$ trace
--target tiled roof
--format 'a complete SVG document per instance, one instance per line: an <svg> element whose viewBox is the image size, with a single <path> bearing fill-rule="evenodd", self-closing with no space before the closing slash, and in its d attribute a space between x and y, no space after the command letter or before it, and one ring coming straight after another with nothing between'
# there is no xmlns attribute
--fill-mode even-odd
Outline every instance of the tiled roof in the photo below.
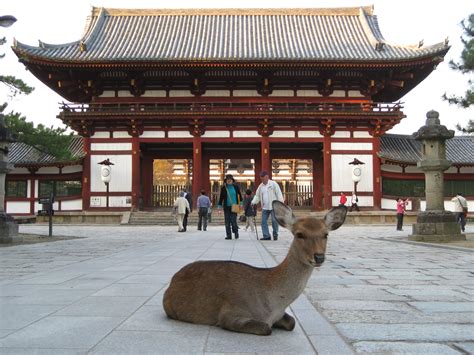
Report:
<svg viewBox="0 0 474 355"><path fill-rule="evenodd" d="M53 165L59 163L69 163L67 162L61 162L51 155L42 152L34 147L21 142L15 142L10 144L8 156L9 162L16 166L23 165L35 165L44 166ZM73 138L69 147L74 161L80 160L84 157L83 146L83 139L79 135Z"/></svg>
<svg viewBox="0 0 474 355"><path fill-rule="evenodd" d="M13 48L17 53L62 62L75 62L79 63L165 61L402 61L444 54L449 48L447 41L430 46L403 46L386 42L381 33L372 7L355 7L350 8L300 9L215 9L137 10L125 9L93 8L82 38L76 42L54 45L40 42L38 48L15 41Z"/></svg>
<svg viewBox="0 0 474 355"><path fill-rule="evenodd" d="M381 137L381 150L379 154L380 157L389 161L411 164L416 164L421 158L421 150L422 144L420 141L416 140L410 135L400 135L386 134ZM465 165L474 165L474 136L459 136L446 140L446 158L454 164Z"/></svg>

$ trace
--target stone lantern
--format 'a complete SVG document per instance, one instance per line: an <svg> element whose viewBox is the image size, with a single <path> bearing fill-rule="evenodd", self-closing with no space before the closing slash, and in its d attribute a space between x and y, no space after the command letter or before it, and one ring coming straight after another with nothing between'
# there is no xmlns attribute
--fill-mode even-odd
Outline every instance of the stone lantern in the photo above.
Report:
<svg viewBox="0 0 474 355"><path fill-rule="evenodd" d="M456 220L454 213L444 210L444 171L448 169L452 163L446 159L446 145L445 141L454 137L454 130L448 130L445 126L440 124L439 113L435 111L428 111L426 124L413 134L414 138L422 142L421 159L416 165L425 173L425 181L426 211L418 213L417 221L413 226L413 234L409 236L409 240L445 242L455 240L465 240L465 236L461 234L459 225Z"/></svg>
<svg viewBox="0 0 474 355"><path fill-rule="evenodd" d="M13 142L13 138L10 131L6 128L3 114L0 114L0 243L5 243L18 242L22 240L22 238L18 236L18 225L14 222L13 218L4 212L5 198L5 185L6 175L10 168L8 162L8 147L11 142Z"/></svg>

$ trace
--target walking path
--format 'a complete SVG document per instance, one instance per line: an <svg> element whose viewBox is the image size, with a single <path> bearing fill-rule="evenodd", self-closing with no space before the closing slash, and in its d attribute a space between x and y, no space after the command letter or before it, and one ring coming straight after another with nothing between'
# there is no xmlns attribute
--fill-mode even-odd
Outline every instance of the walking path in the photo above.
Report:
<svg viewBox="0 0 474 355"><path fill-rule="evenodd" d="M265 337L229 332L216 327L189 324L168 319L162 309L162 295L172 275L183 265L198 259L232 259L263 267L273 266L285 256L291 239L289 232L282 230L279 241L259 242L253 235L242 231L240 240L223 240L223 227L210 227L206 233L189 229L187 233L177 233L175 227L153 226L149 227L103 226L54 226L54 234L83 237L62 241L0 248L0 354L90 354L232 353L350 354L354 352L369 353L424 353L459 354L474 352L474 286L472 268L474 255L470 250L459 248L440 248L401 242L400 238L409 232L395 232L393 226L344 226L330 235L326 263L313 273L305 293L290 307L297 320L297 328L292 332L275 329L271 336ZM21 225L20 232L47 234L47 226ZM468 225L468 232L474 232L474 228Z"/></svg>

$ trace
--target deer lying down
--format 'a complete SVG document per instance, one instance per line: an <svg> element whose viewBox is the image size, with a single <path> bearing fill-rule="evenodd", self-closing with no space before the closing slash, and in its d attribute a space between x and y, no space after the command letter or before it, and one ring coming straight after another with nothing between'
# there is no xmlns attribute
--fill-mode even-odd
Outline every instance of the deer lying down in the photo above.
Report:
<svg viewBox="0 0 474 355"><path fill-rule="evenodd" d="M232 331L262 335L270 335L273 327L292 331L295 326L295 319L285 312L286 308L302 293L313 270L324 262L328 231L338 229L344 223L347 207L337 207L330 210L322 220L311 217L296 219L291 210L281 202L275 201L273 207L277 219L280 225L290 230L294 236L288 255L280 265L270 268L259 268L235 261L197 261L185 266L173 276L169 288L165 291L163 301L164 310L170 318L187 322L210 325L216 325Z"/></svg>

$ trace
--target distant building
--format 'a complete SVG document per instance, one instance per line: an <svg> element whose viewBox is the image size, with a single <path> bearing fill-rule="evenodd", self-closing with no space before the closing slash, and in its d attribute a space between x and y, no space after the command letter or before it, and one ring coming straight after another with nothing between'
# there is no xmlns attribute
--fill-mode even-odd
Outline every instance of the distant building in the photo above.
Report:
<svg viewBox="0 0 474 355"><path fill-rule="evenodd" d="M56 192L59 211L82 211L149 209L169 206L180 188L189 187L195 199L204 188L214 200L224 175L230 172L243 187L254 188L261 170L267 170L282 186L289 206L322 209L337 205L340 192L351 193L354 188L351 178L352 166L348 164L355 158L363 162L361 179L357 186L360 207L368 209L393 208L395 196L422 196L422 175L416 168L416 141L409 137L384 134L405 117L399 99L426 78L442 60L449 48L446 42L428 46L400 46L386 42L382 36L372 6L334 9L167 9L145 10L93 8L82 38L72 43L53 45L42 42L36 47L16 42L13 49L29 71L71 103L62 104L59 118L81 136L72 148L78 160L65 163L38 159L29 162L14 153L18 144L13 145L11 157L16 169L7 176L7 212L15 214L30 214L38 210L37 198L50 188ZM474 162L472 137L458 137L447 143L455 164L446 174L447 185L473 198ZM114 163L108 191L101 179L99 162L107 159Z"/></svg>

